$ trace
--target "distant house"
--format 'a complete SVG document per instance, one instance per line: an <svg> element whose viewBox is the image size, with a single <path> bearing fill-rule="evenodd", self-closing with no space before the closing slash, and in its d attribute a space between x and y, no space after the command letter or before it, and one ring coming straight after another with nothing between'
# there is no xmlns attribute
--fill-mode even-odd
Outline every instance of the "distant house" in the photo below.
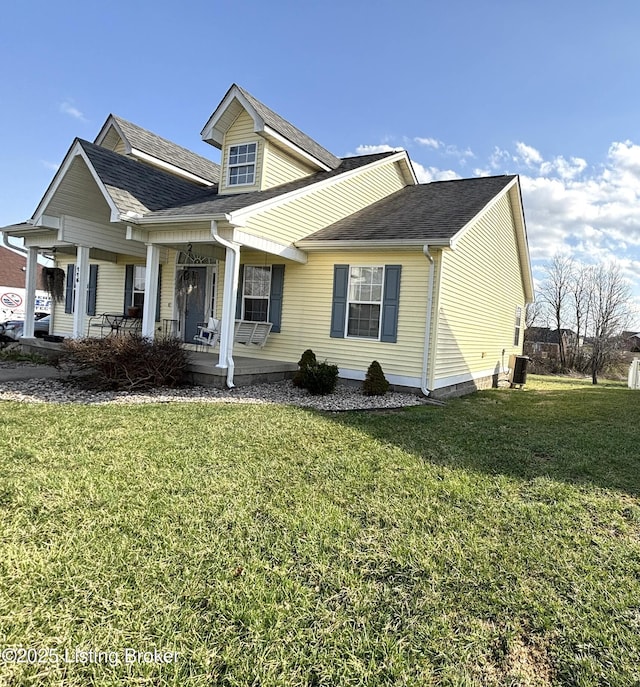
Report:
<svg viewBox="0 0 640 687"><path fill-rule="evenodd" d="M621 349L626 351L633 352L640 352L640 333L628 331L624 331L621 335Z"/></svg>
<svg viewBox="0 0 640 687"><path fill-rule="evenodd" d="M533 285L519 180L517 176L498 176L419 184L406 150L343 158L334 155L235 83L224 96L202 129L202 139L220 152L219 165L118 117L110 115L93 143L76 138L29 222L5 228L10 235L23 237L31 258L56 247L56 264L67 274L67 299L55 307L51 333L69 337L86 336L91 315L142 309L142 335L153 338L169 328L188 346L193 343L200 322L219 320L219 351L210 364L227 371L226 384L234 385L234 356L295 363L306 348L339 366L342 378L362 380L371 361L378 360L391 384L441 396L461 393L490 385L508 362L510 353L521 353L524 305L533 300ZM241 324L260 321L272 325L264 346L250 348L235 339Z"/></svg>
<svg viewBox="0 0 640 687"><path fill-rule="evenodd" d="M27 259L26 254L22 251L4 246L0 246L0 322L10 319L23 319L25 312L25 305L26 293L25 288L26 266ZM35 311L49 312L50 306L50 300L45 291L36 290L34 305ZM38 265L36 278L39 285L41 282L42 266Z"/></svg>

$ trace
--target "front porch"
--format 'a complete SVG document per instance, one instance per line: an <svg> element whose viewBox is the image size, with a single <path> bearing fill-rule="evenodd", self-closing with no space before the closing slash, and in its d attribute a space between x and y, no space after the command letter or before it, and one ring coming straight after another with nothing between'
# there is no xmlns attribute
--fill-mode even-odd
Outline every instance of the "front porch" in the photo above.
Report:
<svg viewBox="0 0 640 687"><path fill-rule="evenodd" d="M283 361L259 359L241 355L235 353L234 358L235 365L234 386L248 386L255 384L280 381L292 378L298 368L297 364ZM187 374L187 381L192 384L217 388L226 388L227 369L216 367L220 356L214 351L199 351L189 350L189 364ZM63 344L59 342L46 341L40 338L29 338L23 337L19 342L23 352L37 355L53 360L59 358L63 350Z"/></svg>
<svg viewBox="0 0 640 687"><path fill-rule="evenodd" d="M235 386L248 386L254 384L280 381L292 378L299 366L295 363L282 361L259 359L240 355L234 352L235 369L233 378ZM221 388L226 388L227 369L216 367L220 356L215 352L203 352L189 351L190 362L188 370L191 384Z"/></svg>

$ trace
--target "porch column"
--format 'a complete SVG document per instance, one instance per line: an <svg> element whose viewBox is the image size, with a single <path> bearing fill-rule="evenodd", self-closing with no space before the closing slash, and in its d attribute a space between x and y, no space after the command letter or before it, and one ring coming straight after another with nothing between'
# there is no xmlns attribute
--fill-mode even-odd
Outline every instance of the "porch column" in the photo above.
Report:
<svg viewBox="0 0 640 687"><path fill-rule="evenodd" d="M86 335L86 318L88 298L89 264L89 256L90 248L86 246L76 246L75 292L75 299L73 325L73 338L80 338Z"/></svg>
<svg viewBox="0 0 640 687"><path fill-rule="evenodd" d="M225 261L225 269L223 295L220 341L219 361L216 367L223 368L228 368L233 365L233 348L235 324L235 315L240 263L239 258L239 245L230 243L226 246Z"/></svg>
<svg viewBox="0 0 640 687"><path fill-rule="evenodd" d="M25 316L24 321L23 336L30 338L34 336L35 306L37 272L38 262L37 264L38 249L30 247L27 251L26 263L25 286Z"/></svg>
<svg viewBox="0 0 640 687"><path fill-rule="evenodd" d="M160 250L159 246L152 244L147 244L145 279L145 291L143 308L142 331L142 336L153 340L155 333L155 326L157 305L159 296L158 291L158 280L159 272Z"/></svg>

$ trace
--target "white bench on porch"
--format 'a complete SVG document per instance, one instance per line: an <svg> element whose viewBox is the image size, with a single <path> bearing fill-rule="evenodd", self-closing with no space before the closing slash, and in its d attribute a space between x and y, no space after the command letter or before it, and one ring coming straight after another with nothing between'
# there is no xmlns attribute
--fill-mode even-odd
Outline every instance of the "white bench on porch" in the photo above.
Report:
<svg viewBox="0 0 640 687"><path fill-rule="evenodd" d="M257 322L241 320L236 320L234 330L234 343L261 348L264 346L271 331L272 323L268 322ZM194 336L194 340L199 345L210 346L214 347L218 345L220 332L219 327L219 321L211 317L207 324L198 325L198 333Z"/></svg>

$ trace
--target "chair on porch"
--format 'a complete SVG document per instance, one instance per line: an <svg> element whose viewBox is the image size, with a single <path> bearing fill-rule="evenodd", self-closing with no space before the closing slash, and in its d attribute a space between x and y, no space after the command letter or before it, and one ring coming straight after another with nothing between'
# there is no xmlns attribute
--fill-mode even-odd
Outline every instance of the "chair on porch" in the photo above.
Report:
<svg viewBox="0 0 640 687"><path fill-rule="evenodd" d="M193 337L199 349L202 346L209 346L214 347L218 344L220 332L219 329L219 320L212 317L210 317L207 323L202 323L198 325L198 333Z"/></svg>

